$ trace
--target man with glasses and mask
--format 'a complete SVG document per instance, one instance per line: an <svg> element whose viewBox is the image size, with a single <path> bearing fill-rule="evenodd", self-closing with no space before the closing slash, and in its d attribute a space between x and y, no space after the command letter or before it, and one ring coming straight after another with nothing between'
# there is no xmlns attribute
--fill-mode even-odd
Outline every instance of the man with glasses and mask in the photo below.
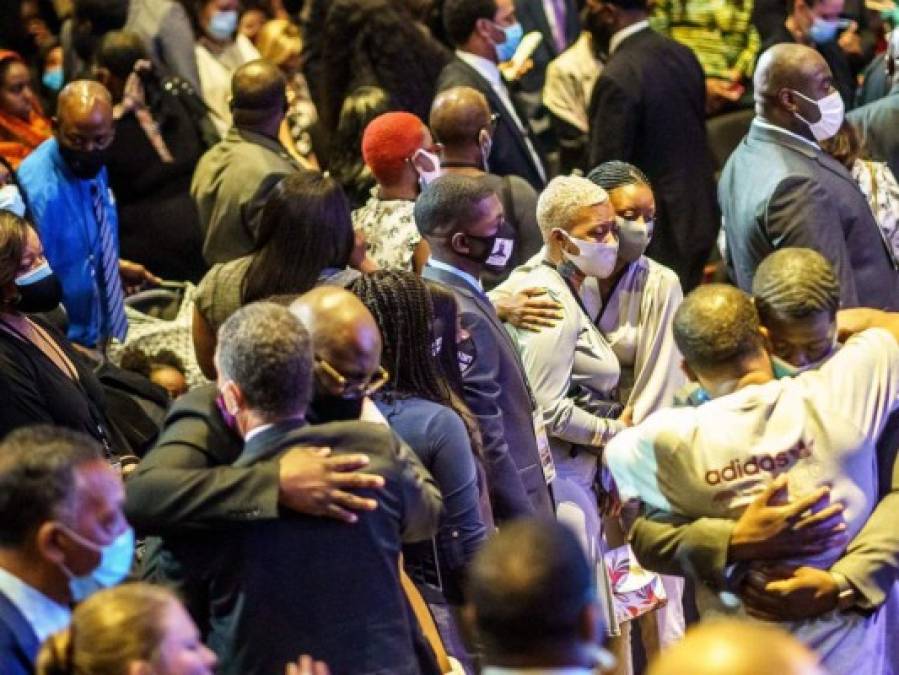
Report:
<svg viewBox="0 0 899 675"><path fill-rule="evenodd" d="M435 97L430 113L429 122L432 132L443 148L441 171L445 174L456 174L479 178L500 197L507 222L514 231L515 244L510 263L502 273L485 272L482 279L488 291L507 278L510 271L538 252L542 246L542 238L536 220L537 193L527 181L516 175L501 176L491 173L489 158L500 117L496 112L491 113L489 103L484 95L473 87L459 86L442 91Z"/></svg>
<svg viewBox="0 0 899 675"><path fill-rule="evenodd" d="M447 175L437 179L420 195L415 207L416 223L431 247L431 257L423 273L424 278L443 283L451 289L459 306L462 326L471 336L459 346L465 400L478 419L483 439L486 470L495 519L500 522L531 514L552 517L553 505L548 486L554 475L541 412L531 391L517 350L484 291L480 278L485 269L503 271L512 255L511 229L505 223L502 205L496 194L479 180L467 176Z"/></svg>
<svg viewBox="0 0 899 675"><path fill-rule="evenodd" d="M46 257L60 279L63 289L63 302L69 318L68 338L85 347L103 349L111 338L123 341L129 328L124 309L125 292L160 281L141 265L118 259L118 226L115 200L109 186L103 153L112 142L114 135L112 103L109 92L100 84L87 81L75 81L64 88L59 96L54 136L36 149L20 167L18 177L42 239Z"/></svg>
<svg viewBox="0 0 899 675"><path fill-rule="evenodd" d="M892 310L899 309L899 267L886 246L866 200L846 169L821 149L818 143L834 136L842 125L844 108L840 94L833 88L831 70L818 52L803 45L780 44L762 53L755 75L756 114L749 132L728 160L721 177L718 190L727 242L727 261L732 280L749 293L758 264L772 251L786 247L806 247L818 251L832 264L840 282L842 308L861 305Z"/></svg>
<svg viewBox="0 0 899 675"><path fill-rule="evenodd" d="M434 535L443 503L437 486L412 451L384 426L351 422L309 426L307 408L314 391L318 358L313 357L314 340L300 321L284 306L260 301L239 309L219 329L216 353L217 388L223 406L244 444L234 468L276 461L297 444L336 444L335 457L365 451L380 488L365 495L377 500L378 509L360 516L357 526L286 512L274 519L166 538L166 551L158 560L163 580L177 585L197 623L208 625L207 643L217 652L222 673L276 673L298 653L316 654L337 672L421 674L416 647L418 633L401 587L398 559L403 542L423 541ZM365 377L341 384L346 395L359 392Z"/></svg>
<svg viewBox="0 0 899 675"><path fill-rule="evenodd" d="M121 582L130 570L134 551L134 535L122 512L123 490L121 478L110 466L96 442L82 434L55 427L25 427L8 435L0 445L0 666L4 675L23 675L33 672L33 663L42 640L69 624L72 606L95 591Z"/></svg>

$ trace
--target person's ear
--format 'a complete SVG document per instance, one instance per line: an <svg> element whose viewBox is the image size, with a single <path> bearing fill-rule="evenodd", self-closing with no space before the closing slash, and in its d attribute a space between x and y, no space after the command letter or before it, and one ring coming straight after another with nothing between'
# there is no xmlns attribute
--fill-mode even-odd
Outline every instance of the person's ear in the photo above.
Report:
<svg viewBox="0 0 899 675"><path fill-rule="evenodd" d="M484 39L492 43L493 43L502 38L497 34L501 32L501 31L491 19L483 18L479 18L475 24L475 32Z"/></svg>
<svg viewBox="0 0 899 675"><path fill-rule="evenodd" d="M127 665L126 675L153 675L154 671L150 663L144 660L133 660Z"/></svg>
<svg viewBox="0 0 899 675"><path fill-rule="evenodd" d="M239 387L233 381L229 380L221 385L220 389L225 407L229 414L236 416L244 406L244 397Z"/></svg>
<svg viewBox="0 0 899 675"><path fill-rule="evenodd" d="M699 379L698 377L691 367L687 364L686 360L681 360L681 368L687 378L691 382L698 383Z"/></svg>
<svg viewBox="0 0 899 675"><path fill-rule="evenodd" d="M786 88L782 88L777 93L776 98L780 106L787 111L794 114L800 110L794 93Z"/></svg>
<svg viewBox="0 0 899 675"><path fill-rule="evenodd" d="M489 131L485 128L482 128L478 134L478 142L481 147L488 146L488 147L492 146L492 138Z"/></svg>
<svg viewBox="0 0 899 675"><path fill-rule="evenodd" d="M35 547L39 554L45 559L57 564L63 563L65 559L65 554L58 542L58 528L50 521L46 521L40 525L35 535Z"/></svg>
<svg viewBox="0 0 899 675"><path fill-rule="evenodd" d="M773 347L771 339L770 331L765 325L760 325L758 329L762 339L762 343L764 348L769 354L773 352Z"/></svg>
<svg viewBox="0 0 899 675"><path fill-rule="evenodd" d="M464 232L456 232L451 237L449 241L451 249L455 252L462 255L467 255L471 253L471 249Z"/></svg>
<svg viewBox="0 0 899 675"><path fill-rule="evenodd" d="M550 231L547 243L556 243L562 251L565 251L570 253L569 248L570 243L568 238L563 231L557 228L555 228Z"/></svg>

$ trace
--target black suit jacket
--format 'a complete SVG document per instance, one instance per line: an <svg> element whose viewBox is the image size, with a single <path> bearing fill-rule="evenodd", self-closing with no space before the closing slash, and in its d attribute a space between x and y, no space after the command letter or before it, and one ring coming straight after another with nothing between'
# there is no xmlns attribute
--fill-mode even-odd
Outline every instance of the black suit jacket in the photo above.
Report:
<svg viewBox="0 0 899 675"><path fill-rule="evenodd" d="M434 536L442 504L438 488L412 452L387 427L359 422L343 422L317 426L300 426L296 423L277 424L250 439L234 467L248 467L261 462L274 462L292 445L330 446L336 452L364 452L371 458L367 471L385 477L385 488L367 495L378 499L378 510L360 515L358 523L350 525L328 518L283 512L278 519L234 524L222 529L165 538L164 548L155 550L152 579L176 587L220 661L219 671L227 675L277 674L301 652L328 662L333 673L418 675L422 670L418 649L419 634L400 585L398 560L403 541L417 541Z"/></svg>
<svg viewBox="0 0 899 675"><path fill-rule="evenodd" d="M478 420L483 439L487 477L495 519L500 522L527 515L553 516L553 504L545 481L536 443L532 417L535 405L517 350L486 296L473 288L460 277L429 265L422 271L425 278L441 282L452 290L458 303L463 327L470 333L470 341L459 349L471 363L463 371L464 392L466 401Z"/></svg>
<svg viewBox="0 0 899 675"><path fill-rule="evenodd" d="M542 92L547 65L561 53L558 48L544 8L543 0L515 0L516 15L523 28L525 34L536 31L542 35L543 40L532 56L534 67L521 80L521 88L527 91ZM564 29L568 47L578 39L581 28L577 3L573 0L564 0L565 6L565 20Z"/></svg>
<svg viewBox="0 0 899 675"><path fill-rule="evenodd" d="M514 174L524 178L537 190L541 190L544 184L525 142L524 136L519 130L511 114L493 90L489 82L485 79L472 67L456 56L444 68L439 78L437 88L438 92L457 86L466 86L471 87L483 93L487 99L492 111L499 113L500 117L493 138L492 150L489 157L490 173L498 175ZM525 126L527 135L527 115L522 111L516 110L519 118ZM515 101L510 90L510 100Z"/></svg>
<svg viewBox="0 0 899 675"><path fill-rule="evenodd" d="M863 146L873 160L887 162L894 175L899 176L899 89L894 88L889 95L848 113L847 118L857 129L861 138Z"/></svg>
<svg viewBox="0 0 899 675"><path fill-rule="evenodd" d="M720 220L715 191L715 164L708 143L705 122L705 78L700 65L690 49L649 29L644 29L626 38L611 56L596 84L590 103L589 169L609 160L629 161L646 173L654 189L657 208L654 234L647 255L677 271L686 293L701 281L703 267L714 244Z"/></svg>
<svg viewBox="0 0 899 675"><path fill-rule="evenodd" d="M4 675L28 675L34 672L34 664L40 644L31 626L22 614L4 594L0 592L0 672Z"/></svg>

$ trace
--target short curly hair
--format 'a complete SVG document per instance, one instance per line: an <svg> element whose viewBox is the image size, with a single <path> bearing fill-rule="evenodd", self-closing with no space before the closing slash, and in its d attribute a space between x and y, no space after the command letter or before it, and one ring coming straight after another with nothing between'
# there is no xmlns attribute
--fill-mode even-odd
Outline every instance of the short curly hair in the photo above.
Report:
<svg viewBox="0 0 899 675"><path fill-rule="evenodd" d="M216 359L220 375L238 386L246 401L247 406L267 419L276 419L305 413L311 396L313 359L310 335L303 324L284 306L270 302L255 302L240 308L223 323L219 330Z"/></svg>
<svg viewBox="0 0 899 675"><path fill-rule="evenodd" d="M688 294L675 314L673 328L675 341L688 365L693 369L710 370L734 365L763 347L758 314L751 298L738 288L724 284L709 284L700 287Z"/></svg>
<svg viewBox="0 0 899 675"><path fill-rule="evenodd" d="M538 225L545 240L548 240L550 232L556 228L568 232L574 219L585 207L605 203L609 198L607 192L601 187L590 180L576 176L558 176L551 180L539 197L536 206L536 214Z"/></svg>

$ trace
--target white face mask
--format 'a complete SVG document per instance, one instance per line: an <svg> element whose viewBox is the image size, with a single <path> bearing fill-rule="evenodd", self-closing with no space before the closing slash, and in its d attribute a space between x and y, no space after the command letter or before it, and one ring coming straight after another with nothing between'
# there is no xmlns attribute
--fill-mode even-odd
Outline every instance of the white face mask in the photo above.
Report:
<svg viewBox="0 0 899 675"><path fill-rule="evenodd" d="M22 218L25 214L25 203L17 186L13 184L8 184L0 187L0 210L7 210Z"/></svg>
<svg viewBox="0 0 899 675"><path fill-rule="evenodd" d="M839 92L835 91L822 99L816 101L793 89L795 94L818 107L820 118L817 122L810 122L797 113L793 113L796 117L807 124L814 138L820 142L831 138L837 134L844 120L845 107Z"/></svg>
<svg viewBox="0 0 899 675"><path fill-rule="evenodd" d="M411 159L413 166L418 174L420 184L422 189L437 178L442 175L442 171L439 156L422 148L415 151Z"/></svg>
<svg viewBox="0 0 899 675"><path fill-rule="evenodd" d="M654 220L630 220L619 217L617 219L619 244L618 257L628 263L634 262L644 254L653 234L654 226Z"/></svg>
<svg viewBox="0 0 899 675"><path fill-rule="evenodd" d="M579 249L579 254L575 255L563 250L563 256L585 275L602 279L610 276L614 270L618 252L618 240L611 244L596 242L573 238L563 231L557 230L564 234L565 238Z"/></svg>

